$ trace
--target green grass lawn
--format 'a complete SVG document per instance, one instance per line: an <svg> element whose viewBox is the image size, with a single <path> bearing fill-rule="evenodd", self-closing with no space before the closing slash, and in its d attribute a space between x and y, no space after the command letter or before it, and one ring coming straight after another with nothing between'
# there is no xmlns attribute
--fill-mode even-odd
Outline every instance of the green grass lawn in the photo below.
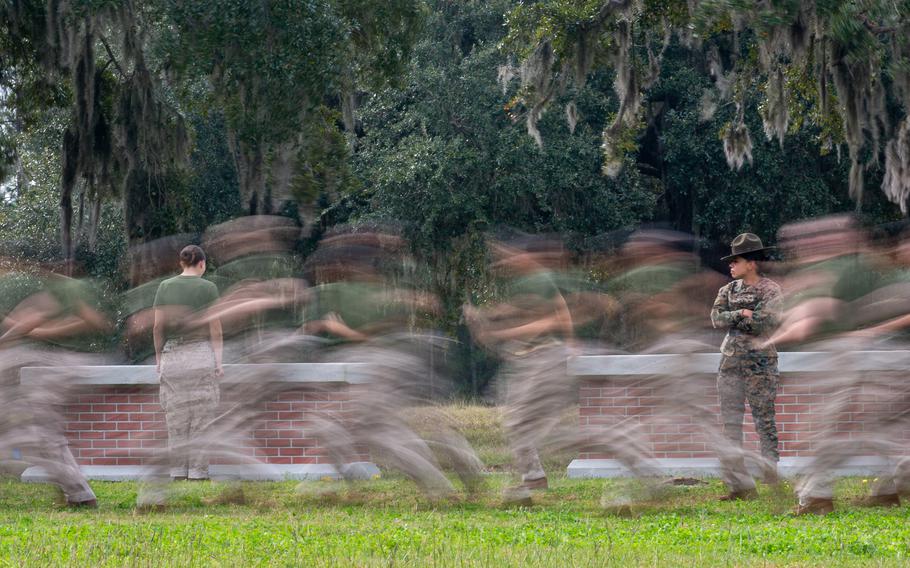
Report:
<svg viewBox="0 0 910 568"><path fill-rule="evenodd" d="M508 508L501 505L500 491L512 481L507 473L493 473L483 494L459 502L431 503L409 481L392 477L349 485L321 482L295 483L174 483L170 506L165 512L143 513L135 511L138 483L93 483L101 507L94 511L67 511L53 487L0 480L0 566L204 566L523 566L696 566L909 566L910 558L910 507L872 510L850 507L849 498L863 494L866 484L857 478L839 484L839 511L825 518L796 518L788 515L794 503L789 486L775 492L761 486L761 499L746 503L718 503L723 488L716 480L705 486L672 487L664 500L634 506L632 519L604 514L600 499L630 487L626 481L570 480L558 474L551 477L551 490L537 494L531 508ZM448 407L449 420L461 429L493 472L508 472L510 458L496 408L458 404ZM564 472L571 455L551 456L545 461L550 472ZM418 409L410 418L418 431L439 418Z"/></svg>
<svg viewBox="0 0 910 568"><path fill-rule="evenodd" d="M778 492L764 488L758 502L718 503L722 488L718 482L692 488L676 487L660 502L635 506L632 519L604 514L599 505L601 496L616 485L613 481L554 479L550 490L539 495L531 508L506 508L500 504L498 491L510 480L506 474L490 475L487 493L461 502L430 503L407 480L392 478L362 482L327 493L341 484L310 481L300 493L297 483L176 483L168 511L142 514L134 509L137 483L94 483L101 507L93 511L70 511L61 505L53 487L0 481L0 561L1 565L158 566L164 565L399 566L839 566L851 565L906 566L910 557L910 508L868 510L845 506L826 518L796 518L787 514L793 502L787 487ZM841 502L863 492L863 481L854 479L840 483Z"/></svg>

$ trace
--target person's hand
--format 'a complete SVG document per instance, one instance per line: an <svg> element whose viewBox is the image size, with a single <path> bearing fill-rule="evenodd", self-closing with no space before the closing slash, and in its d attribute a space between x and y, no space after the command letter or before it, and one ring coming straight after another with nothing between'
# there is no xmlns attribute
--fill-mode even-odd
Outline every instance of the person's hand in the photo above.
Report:
<svg viewBox="0 0 910 568"><path fill-rule="evenodd" d="M740 310L741 314L744 318L751 318L753 315L753 311L748 309L742 309L741 312Z"/></svg>
<svg viewBox="0 0 910 568"><path fill-rule="evenodd" d="M47 331L40 328L35 328L27 334L30 338L35 340L42 341L52 338L52 335L47 332Z"/></svg>
<svg viewBox="0 0 910 568"><path fill-rule="evenodd" d="M224 372L223 368L221 364L217 364L215 370L215 374L216 378L221 378L224 376Z"/></svg>

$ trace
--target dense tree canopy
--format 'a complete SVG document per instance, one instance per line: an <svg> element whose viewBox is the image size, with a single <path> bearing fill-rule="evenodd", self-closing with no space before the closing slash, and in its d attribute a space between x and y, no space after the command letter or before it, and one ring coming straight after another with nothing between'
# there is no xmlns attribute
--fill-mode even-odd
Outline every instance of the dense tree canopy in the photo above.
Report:
<svg viewBox="0 0 910 568"><path fill-rule="evenodd" d="M208 227L245 214L278 213L310 229L297 248L306 255L333 224L395 222L411 244L419 269L408 275L443 302L438 326L460 339L469 339L458 308L465 300L484 301L498 290L487 268L485 235L503 226L563 234L572 249L585 254L644 222L661 222L717 243L748 229L771 241L783 222L860 207L871 224L905 214L910 182L910 74L907 0L845 2L705 0L318 0L314 2L253 1L0 0L0 256L48 260L75 259L111 287L124 286L128 248L171 235L197 236ZM460 342L461 379L476 393L495 364L469 341Z"/></svg>
<svg viewBox="0 0 910 568"><path fill-rule="evenodd" d="M910 191L910 21L910 4L905 1L866 0L855 2L795 0L773 1L699 0L604 0L600 1L544 0L519 3L509 15L509 46L519 55L522 90L516 101L532 137L542 144L537 124L543 110L572 85L583 86L592 70L609 69L615 73L614 89L622 104L604 133L605 172L612 175L620 170L628 140L641 130L644 97L659 80L668 46L680 44L699 56L694 60L709 73L712 83L701 90L698 107L702 117L710 117L723 105L735 108L720 134L728 165L737 170L754 159L752 130L746 110L758 111L766 138L784 144L785 136L811 128L824 152L845 144L850 162L849 184L851 196L861 203L866 176L882 166L881 187L887 197L905 212ZM566 112L574 123L574 108L570 101Z"/></svg>

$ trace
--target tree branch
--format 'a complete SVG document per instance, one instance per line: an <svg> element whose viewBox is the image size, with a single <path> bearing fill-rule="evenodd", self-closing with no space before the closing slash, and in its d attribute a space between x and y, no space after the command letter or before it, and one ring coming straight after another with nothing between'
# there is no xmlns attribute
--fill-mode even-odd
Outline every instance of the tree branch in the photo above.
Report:
<svg viewBox="0 0 910 568"><path fill-rule="evenodd" d="M109 63L113 63L116 68L123 79L127 79L127 75L125 73L123 69L117 61L114 55L110 46L105 37L99 34L99 38L110 58ZM108 66L106 64L105 68Z"/></svg>
<svg viewBox="0 0 910 568"><path fill-rule="evenodd" d="M897 26L881 26L872 21L865 13L861 12L859 16L865 27L872 33L876 35L885 34L892 34L896 32L898 28Z"/></svg>

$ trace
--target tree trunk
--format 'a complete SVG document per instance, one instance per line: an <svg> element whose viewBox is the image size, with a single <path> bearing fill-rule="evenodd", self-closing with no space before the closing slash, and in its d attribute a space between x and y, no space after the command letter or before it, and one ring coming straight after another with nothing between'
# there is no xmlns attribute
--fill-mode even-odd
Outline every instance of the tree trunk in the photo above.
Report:
<svg viewBox="0 0 910 568"><path fill-rule="evenodd" d="M265 214L271 214L270 204L265 191L264 158L264 148L260 142L249 143L238 139L235 132L228 128L228 142L237 172L241 195L247 206L247 211L250 215Z"/></svg>
<svg viewBox="0 0 910 568"><path fill-rule="evenodd" d="M61 236L62 252L65 262L70 263L74 257L74 251L72 229L72 219L73 215L72 200L72 192L71 188L63 187L62 189L60 203L61 229Z"/></svg>
<svg viewBox="0 0 910 568"><path fill-rule="evenodd" d="M88 246L90 251L94 253L96 251L97 243L97 239L100 222L101 208L102 203L100 197L97 196L92 202L92 207L90 212L88 230Z"/></svg>

